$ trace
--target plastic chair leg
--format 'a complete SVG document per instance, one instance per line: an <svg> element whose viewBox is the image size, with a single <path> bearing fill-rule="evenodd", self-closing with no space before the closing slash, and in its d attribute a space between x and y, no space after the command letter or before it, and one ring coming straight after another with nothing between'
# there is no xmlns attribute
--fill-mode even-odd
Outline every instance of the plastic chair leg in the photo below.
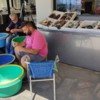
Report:
<svg viewBox="0 0 100 100"><path fill-rule="evenodd" d="M31 77L30 75L29 80L30 84L29 82L30 89L31 95L30 93L31 97L30 95L31 99L29 100L32 100L32 86Z"/></svg>
<svg viewBox="0 0 100 100"><path fill-rule="evenodd" d="M54 96L54 100L56 100L56 87L55 78L55 74L53 74L53 88Z"/></svg>

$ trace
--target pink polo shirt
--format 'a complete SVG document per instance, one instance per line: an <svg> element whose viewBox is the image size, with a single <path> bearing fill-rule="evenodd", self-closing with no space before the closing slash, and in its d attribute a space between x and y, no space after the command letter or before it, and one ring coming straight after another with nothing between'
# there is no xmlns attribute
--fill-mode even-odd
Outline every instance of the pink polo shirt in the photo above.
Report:
<svg viewBox="0 0 100 100"><path fill-rule="evenodd" d="M26 43L26 48L39 50L39 55L45 57L46 57L48 53L48 49L46 40L43 34L37 30L35 30L32 34L31 36L26 36L25 40L24 41L25 45Z"/></svg>

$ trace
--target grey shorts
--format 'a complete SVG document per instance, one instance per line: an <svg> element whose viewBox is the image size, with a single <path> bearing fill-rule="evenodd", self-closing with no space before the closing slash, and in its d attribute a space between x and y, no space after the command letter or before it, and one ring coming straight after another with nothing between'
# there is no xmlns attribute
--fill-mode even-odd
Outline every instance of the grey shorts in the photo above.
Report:
<svg viewBox="0 0 100 100"><path fill-rule="evenodd" d="M33 54L28 54L24 52L20 52L20 57L22 57L26 55L28 55L30 57L31 61L32 63L32 61L35 62L40 62L45 60L45 57L39 56L41 55Z"/></svg>

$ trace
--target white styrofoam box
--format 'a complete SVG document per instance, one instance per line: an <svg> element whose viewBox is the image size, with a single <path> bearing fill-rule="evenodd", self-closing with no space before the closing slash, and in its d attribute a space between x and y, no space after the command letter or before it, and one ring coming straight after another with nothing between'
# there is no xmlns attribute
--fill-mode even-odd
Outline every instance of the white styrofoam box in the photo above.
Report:
<svg viewBox="0 0 100 100"><path fill-rule="evenodd" d="M67 22L72 21L74 20L76 16L76 12L63 12L54 10L52 13L43 20L37 23L37 27L45 29L55 30L59 30L63 28L61 27L63 27L69 23ZM57 16L60 17L56 19L56 18L51 17L50 17L53 13L54 15L54 17L56 16L57 17ZM63 19L63 18L65 14L65 19ZM60 15L61 16L59 16L59 15ZM68 20L69 18L69 21Z"/></svg>
<svg viewBox="0 0 100 100"><path fill-rule="evenodd" d="M64 12L54 10L48 17L54 19L59 20L64 13Z"/></svg>
<svg viewBox="0 0 100 100"><path fill-rule="evenodd" d="M61 16L60 20L74 20L76 16L76 12L66 12Z"/></svg>
<svg viewBox="0 0 100 100"><path fill-rule="evenodd" d="M78 28L81 28L86 27L83 29L94 29L98 22L99 21L92 21L84 20L86 21L82 21L82 22ZM94 28L87 28L86 26L89 26L90 27L90 26Z"/></svg>
<svg viewBox="0 0 100 100"><path fill-rule="evenodd" d="M56 27L51 26L50 25L49 30L58 30L58 28Z"/></svg>
<svg viewBox="0 0 100 100"><path fill-rule="evenodd" d="M100 21L98 21L98 22L94 29L99 29L100 31Z"/></svg>
<svg viewBox="0 0 100 100"><path fill-rule="evenodd" d="M59 29L65 25L68 21L66 20L58 20L52 24L51 27L55 27L55 28Z"/></svg>
<svg viewBox="0 0 100 100"><path fill-rule="evenodd" d="M70 20L71 21L67 21L69 22L67 23L62 27L69 28L77 28L81 23L81 21L74 21Z"/></svg>
<svg viewBox="0 0 100 100"><path fill-rule="evenodd" d="M46 18L40 22L38 24L37 22L37 27L45 29L49 29L50 25L51 27L53 23L57 21L57 20L52 19L47 17L48 18ZM49 24L48 25L48 23L49 23Z"/></svg>
<svg viewBox="0 0 100 100"><path fill-rule="evenodd" d="M38 23L36 24L38 28L43 28L43 25Z"/></svg>

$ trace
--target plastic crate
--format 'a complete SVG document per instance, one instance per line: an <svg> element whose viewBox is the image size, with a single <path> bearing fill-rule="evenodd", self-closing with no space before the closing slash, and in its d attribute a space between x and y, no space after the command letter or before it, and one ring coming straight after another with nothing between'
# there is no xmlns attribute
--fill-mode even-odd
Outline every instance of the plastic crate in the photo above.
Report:
<svg viewBox="0 0 100 100"><path fill-rule="evenodd" d="M32 62L30 63L28 69L29 67L30 74L32 78L43 78L52 77L54 72L55 62L53 61L50 61L46 62Z"/></svg>

